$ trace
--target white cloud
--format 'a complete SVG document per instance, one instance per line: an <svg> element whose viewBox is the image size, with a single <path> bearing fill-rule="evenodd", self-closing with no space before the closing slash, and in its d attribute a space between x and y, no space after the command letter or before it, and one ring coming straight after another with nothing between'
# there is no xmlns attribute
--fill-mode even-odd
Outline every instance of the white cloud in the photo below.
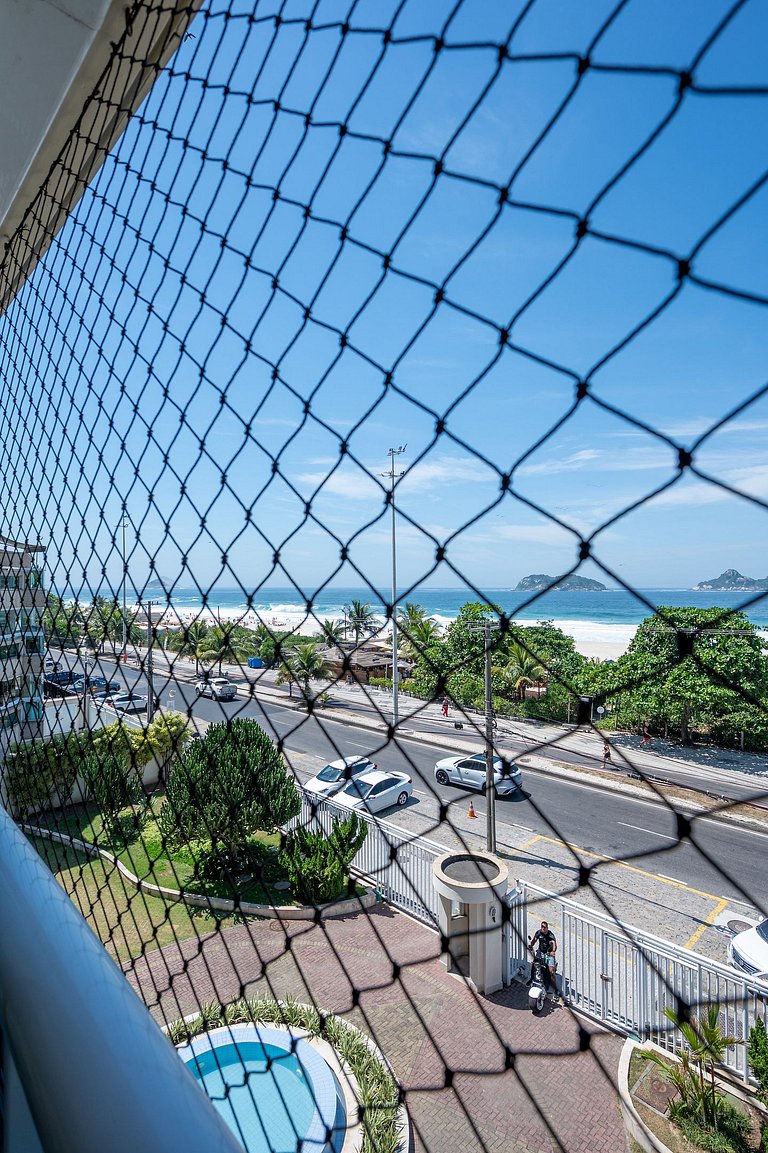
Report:
<svg viewBox="0 0 768 1153"><path fill-rule="evenodd" d="M593 466L594 462L606 454L596 449L585 449L574 453L567 457L523 465L516 471L516 475L528 475L543 474L550 475L562 472L580 470L586 466Z"/></svg>
<svg viewBox="0 0 768 1153"><path fill-rule="evenodd" d="M715 483L700 480L693 477L683 479L677 484L653 500L652 507L667 506L697 506L713 504L741 499ZM724 482L749 495L763 500L768 499L768 465L753 465L725 471L720 474Z"/></svg>

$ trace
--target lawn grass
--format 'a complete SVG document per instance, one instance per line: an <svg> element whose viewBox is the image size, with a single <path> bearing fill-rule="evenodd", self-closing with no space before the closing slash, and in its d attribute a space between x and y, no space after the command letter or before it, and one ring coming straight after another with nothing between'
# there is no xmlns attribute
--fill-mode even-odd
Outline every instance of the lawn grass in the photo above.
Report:
<svg viewBox="0 0 768 1153"><path fill-rule="evenodd" d="M184 903L147 896L126 881L117 869L99 858L91 858L68 847L41 839L33 839L35 848L113 958L122 965L155 948L200 935L201 923Z"/></svg>

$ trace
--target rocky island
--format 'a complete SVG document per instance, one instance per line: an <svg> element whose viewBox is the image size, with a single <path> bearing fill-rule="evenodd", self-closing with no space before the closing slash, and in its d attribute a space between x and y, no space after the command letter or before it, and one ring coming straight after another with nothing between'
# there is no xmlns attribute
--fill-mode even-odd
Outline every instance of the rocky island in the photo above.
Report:
<svg viewBox="0 0 768 1153"><path fill-rule="evenodd" d="M606 591L606 586L599 581L574 575L567 576L553 584L557 578L544 574L532 574L525 577L519 582L514 591L527 592L542 591L546 589L553 591L580 591L591 592Z"/></svg>
<svg viewBox="0 0 768 1153"><path fill-rule="evenodd" d="M743 575L733 568L726 570L718 577L703 581L694 586L693 591L731 591L748 592L759 591L768 589L768 578L751 578Z"/></svg>

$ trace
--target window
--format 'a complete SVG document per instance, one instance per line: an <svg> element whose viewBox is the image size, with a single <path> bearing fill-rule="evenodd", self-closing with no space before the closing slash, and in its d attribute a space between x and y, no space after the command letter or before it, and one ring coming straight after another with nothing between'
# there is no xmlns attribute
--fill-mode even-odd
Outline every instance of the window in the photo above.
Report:
<svg viewBox="0 0 768 1153"><path fill-rule="evenodd" d="M17 575L15 571L7 570L3 570L0 573L0 589L8 589L15 590L17 587Z"/></svg>
<svg viewBox="0 0 768 1153"><path fill-rule="evenodd" d="M18 646L15 642L10 642L5 644L0 643L0 660L16 659L19 655Z"/></svg>

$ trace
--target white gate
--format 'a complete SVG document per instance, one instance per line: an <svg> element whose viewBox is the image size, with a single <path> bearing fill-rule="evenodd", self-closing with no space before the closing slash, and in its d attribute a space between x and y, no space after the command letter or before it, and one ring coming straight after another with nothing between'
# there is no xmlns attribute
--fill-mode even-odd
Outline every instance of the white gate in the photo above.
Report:
<svg viewBox="0 0 768 1153"><path fill-rule="evenodd" d="M665 1009L678 1010L682 1003L695 1015L716 1004L720 1006L720 1025L724 1035L736 1037L738 1043L727 1050L724 1065L745 1081L750 1079L745 1042L758 1016L768 1024L768 988L717 962L626 925L535 886L520 882L514 917L518 937L535 928L531 914L548 919L558 938L558 975L564 997L575 1009L624 1033L651 1040L670 1050L682 1045L681 1035L665 1015ZM510 973L519 972L519 955L510 939Z"/></svg>

